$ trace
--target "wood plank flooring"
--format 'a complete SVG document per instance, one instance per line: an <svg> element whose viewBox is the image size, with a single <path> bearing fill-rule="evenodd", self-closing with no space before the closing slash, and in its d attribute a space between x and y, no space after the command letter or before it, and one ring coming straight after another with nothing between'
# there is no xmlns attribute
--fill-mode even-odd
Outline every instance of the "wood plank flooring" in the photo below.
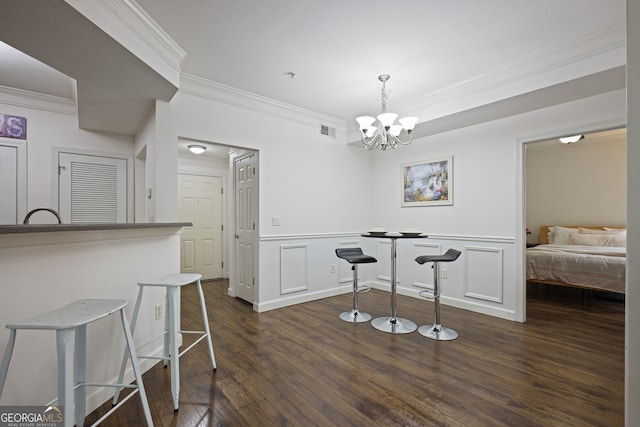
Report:
<svg viewBox="0 0 640 427"><path fill-rule="evenodd" d="M170 394L170 371L160 363L143 375L155 426L557 426L624 426L624 304L584 295L576 289L530 285L528 293L528 322L524 325L442 305L442 324L459 332L458 340L438 343L415 333L395 336L375 330L369 323L351 324L341 321L337 315L351 306L351 294L344 295L259 314L253 312L250 305L227 296L228 281L203 282L210 319L218 370L213 374L204 342L181 358L180 410L174 414ZM398 295L398 314L421 325L433 322L433 303ZM106 426L141 426L145 424L137 395L101 425ZM201 329L196 288L192 285L182 289L182 329ZM360 296L360 308L376 317L390 315L390 294L374 290ZM87 418L87 426L111 405L107 403Z"/></svg>

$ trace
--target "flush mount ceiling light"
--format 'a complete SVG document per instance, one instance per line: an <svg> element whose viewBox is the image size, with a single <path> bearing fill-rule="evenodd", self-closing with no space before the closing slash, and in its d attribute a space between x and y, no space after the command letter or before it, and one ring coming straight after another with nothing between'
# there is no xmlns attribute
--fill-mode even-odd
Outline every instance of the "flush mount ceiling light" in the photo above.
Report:
<svg viewBox="0 0 640 427"><path fill-rule="evenodd" d="M376 118L369 116L356 117L362 135L361 140L367 150L375 148L384 151L390 148L395 149L398 144L409 145L413 140L411 133L419 119L416 117L405 117L398 120L400 124L393 124L398 115L394 113L388 113L386 110L386 104L388 97L388 92L386 89L386 82L390 79L389 75L384 74L377 77L382 83L381 99L382 101L382 112ZM378 122L376 126L373 125L377 118Z"/></svg>
<svg viewBox="0 0 640 427"><path fill-rule="evenodd" d="M206 147L202 145L194 144L190 145L187 146L187 147L191 152L195 154L199 154L203 153L206 149Z"/></svg>
<svg viewBox="0 0 640 427"><path fill-rule="evenodd" d="M564 143L565 144L569 144L574 143L582 139L584 139L584 135L580 134L581 135L577 135L559 138L560 142Z"/></svg>

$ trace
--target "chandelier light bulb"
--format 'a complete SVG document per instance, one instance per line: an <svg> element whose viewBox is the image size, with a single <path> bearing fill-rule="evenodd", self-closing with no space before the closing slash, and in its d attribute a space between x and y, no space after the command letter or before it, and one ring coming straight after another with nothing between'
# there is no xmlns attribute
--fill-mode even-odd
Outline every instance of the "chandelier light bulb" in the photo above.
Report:
<svg viewBox="0 0 640 427"><path fill-rule="evenodd" d="M399 121L403 128L409 132L413 130L419 119L418 117L411 116L409 117L400 118Z"/></svg>
<svg viewBox="0 0 640 427"><path fill-rule="evenodd" d="M377 118L380 122L383 127L388 130L389 128L394 122L398 115L393 113L382 113L377 116Z"/></svg>

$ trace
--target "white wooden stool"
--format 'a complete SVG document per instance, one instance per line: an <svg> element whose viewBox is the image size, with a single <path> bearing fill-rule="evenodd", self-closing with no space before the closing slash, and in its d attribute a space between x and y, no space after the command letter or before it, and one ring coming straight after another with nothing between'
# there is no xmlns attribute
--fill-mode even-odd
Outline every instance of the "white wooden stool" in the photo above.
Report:
<svg viewBox="0 0 640 427"><path fill-rule="evenodd" d="M166 288L165 301L165 329L163 333L141 347L148 345L159 338L164 336L164 348L163 357L145 356L138 356L138 358L163 360L166 368L169 360L171 363L171 390L174 406L174 412L179 410L179 391L180 387L179 366L179 358L201 341L206 338L212 365L215 373L216 366L204 296L200 282L201 274L187 274L178 273L165 276L157 280L138 283L139 291L131 322L132 333L134 332L145 286ZM179 329L179 320L176 315L179 306L178 293L179 288L195 282L197 286L205 331L184 331ZM178 334L200 334L199 338L179 354L178 348ZM118 382L122 382L127 362L126 354L123 359ZM114 406L118 400L120 389L116 389L113 401Z"/></svg>
<svg viewBox="0 0 640 427"><path fill-rule="evenodd" d="M45 330L55 330L58 359L58 397L47 405L57 402L62 407L63 421L64 427L83 426L86 409L86 386L102 387L132 388L136 390L113 407L93 425L99 424L137 392L139 393L148 427L153 425L147 399L139 368L131 333L124 309L127 304L127 300L93 299L86 299L76 301L52 311L23 321L5 325L11 332L0 367L0 397L4 386L18 329ZM125 357L130 356L137 385L86 383L86 325L119 311L126 340Z"/></svg>

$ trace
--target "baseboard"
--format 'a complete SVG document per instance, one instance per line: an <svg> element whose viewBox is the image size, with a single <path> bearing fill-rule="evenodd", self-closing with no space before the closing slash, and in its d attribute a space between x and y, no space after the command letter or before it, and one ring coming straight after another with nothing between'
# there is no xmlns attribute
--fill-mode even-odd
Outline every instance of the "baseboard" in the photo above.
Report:
<svg viewBox="0 0 640 427"><path fill-rule="evenodd" d="M265 312L271 310L282 308L293 305L330 297L347 293L352 292L352 285L350 284L347 286L341 286L316 292L303 294L295 296L290 296L257 304L257 312Z"/></svg>

